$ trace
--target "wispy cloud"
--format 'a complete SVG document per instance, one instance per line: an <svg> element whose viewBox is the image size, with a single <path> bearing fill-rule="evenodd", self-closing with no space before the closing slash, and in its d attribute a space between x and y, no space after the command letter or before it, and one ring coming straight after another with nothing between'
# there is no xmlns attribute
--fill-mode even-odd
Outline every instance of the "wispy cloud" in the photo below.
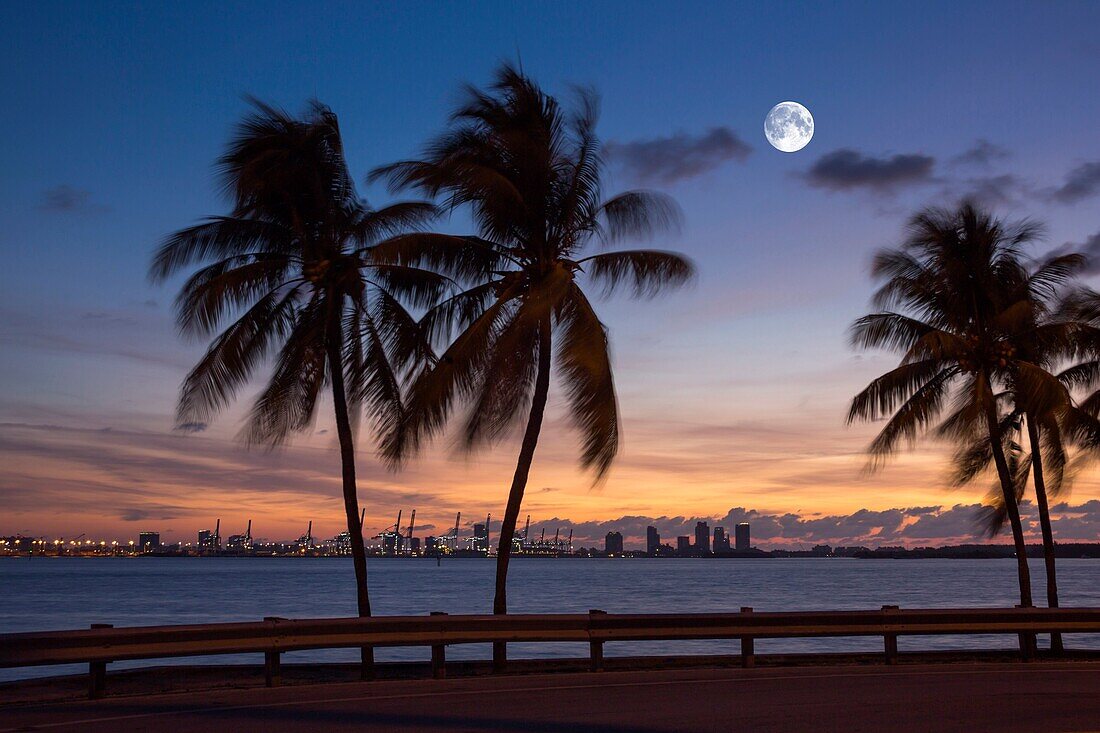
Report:
<svg viewBox="0 0 1100 733"><path fill-rule="evenodd" d="M951 165L986 167L994 163L1006 160L1012 156L1008 148L991 142L981 137L967 150L951 158Z"/></svg>
<svg viewBox="0 0 1100 733"><path fill-rule="evenodd" d="M166 367L179 371L189 368L194 357L174 338L168 317L144 305L137 309L81 311L61 307L48 313L0 307L0 346L11 349L22 349L59 354L83 356L95 355Z"/></svg>
<svg viewBox="0 0 1100 733"><path fill-rule="evenodd" d="M1010 173L996 175L965 177L950 182L942 193L942 197L949 199L967 199L989 207L1012 206L1025 203L1033 197L1034 191L1024 180Z"/></svg>
<svg viewBox="0 0 1100 733"><path fill-rule="evenodd" d="M62 183L43 192L39 207L43 211L59 213L103 213L109 211L109 207L93 202L91 192Z"/></svg>
<svg viewBox="0 0 1100 733"><path fill-rule="evenodd" d="M1050 198L1058 203L1072 204L1094 196L1100 193L1100 161L1081 164L1067 173L1062 184L1049 192Z"/></svg>
<svg viewBox="0 0 1100 733"><path fill-rule="evenodd" d="M825 189L842 191L860 189L878 193L890 193L904 187L932 182L935 157L921 154L899 154L882 157L868 155L853 149L845 148L833 151L822 156L802 175L809 185Z"/></svg>
<svg viewBox="0 0 1100 733"><path fill-rule="evenodd" d="M621 167L628 176L641 183L658 184L671 184L704 174L732 160L743 161L753 149L728 127L715 127L703 134L693 135L682 132L666 137L626 142L608 142L605 147L609 159Z"/></svg>

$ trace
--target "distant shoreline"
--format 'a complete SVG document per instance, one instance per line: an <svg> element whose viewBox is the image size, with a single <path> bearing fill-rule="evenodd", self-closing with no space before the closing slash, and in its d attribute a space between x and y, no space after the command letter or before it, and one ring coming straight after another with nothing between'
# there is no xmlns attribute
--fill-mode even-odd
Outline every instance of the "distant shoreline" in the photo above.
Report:
<svg viewBox="0 0 1100 733"><path fill-rule="evenodd" d="M656 560L683 559L712 560L795 559L1008 559L1014 558L1013 545L963 545L907 549L898 547L864 548L839 547L834 549L821 546L812 550L758 550L700 555L664 555L650 556L640 551L630 551L610 556L604 553L542 554L515 554L512 559L558 560L563 559L633 559ZM215 553L167 552L100 554L10 553L0 554L0 558L45 559L166 558L213 559L237 558L274 559L281 558L310 559L347 559L350 555L319 551L302 553L223 552ZM1060 559L1100 559L1100 543L1067 543L1056 545L1055 556ZM368 555L368 561L387 560L495 560L495 555L464 553L454 554L410 556ZM1042 545L1028 545L1028 558L1042 559Z"/></svg>

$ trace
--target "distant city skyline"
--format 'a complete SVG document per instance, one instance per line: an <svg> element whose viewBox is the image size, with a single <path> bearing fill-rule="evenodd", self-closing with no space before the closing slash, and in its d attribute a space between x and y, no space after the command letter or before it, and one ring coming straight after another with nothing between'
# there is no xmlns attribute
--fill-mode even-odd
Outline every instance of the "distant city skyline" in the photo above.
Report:
<svg viewBox="0 0 1100 733"><path fill-rule="evenodd" d="M720 516L696 517L661 517L627 516L614 519L575 522L565 518L531 519L531 530L536 533L571 533L574 547L603 547L608 533L620 533L625 551L647 551L653 541L675 547L677 537L686 536L693 549L700 538L701 525L705 525L709 551L715 550L715 529L722 529L729 549L795 549L821 543L872 547L893 546L914 547L938 544L1009 543L1009 537L988 538L972 534L973 514L981 508L979 504L946 507L929 506L857 512L849 515L826 515L770 514L737 507ZM346 531L337 518L321 523L310 520L290 534L269 533L253 520L221 517L187 528L165 528L147 521L128 534L104 532L41 532L28 529L16 531L0 525L0 536L25 534L29 537L72 538L79 534L124 542L152 532L163 543L196 543L198 534L204 530L213 534L216 520L221 520L219 535L225 540L244 528L259 542L293 542L308 530L321 542ZM1093 528L1100 519L1100 499L1078 504L1062 502L1055 506L1054 530L1059 542L1097 542ZM458 528L461 535L484 547L486 527L492 539L499 530L500 520L486 521L479 519L461 521ZM428 521L414 524L414 536L421 540L429 536L454 535L453 517L450 527ZM1041 539L1033 503L1024 501L1021 505L1029 542ZM364 531L368 540L393 529L394 524L375 526L367 524ZM402 534L406 536L410 525L402 523ZM516 535L523 536L523 525L519 527Z"/></svg>

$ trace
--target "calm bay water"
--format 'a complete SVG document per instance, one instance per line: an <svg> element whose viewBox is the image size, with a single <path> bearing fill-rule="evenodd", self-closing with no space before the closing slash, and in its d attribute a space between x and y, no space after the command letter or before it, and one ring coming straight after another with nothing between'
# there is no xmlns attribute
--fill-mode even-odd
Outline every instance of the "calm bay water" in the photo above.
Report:
<svg viewBox="0 0 1100 733"><path fill-rule="evenodd" d="M737 611L742 605L761 610L816 610L875 609L886 603L909 607L1006 607L1017 603L1014 560L915 560L769 559L747 560L544 559L516 558L510 567L509 606L516 613L584 612L595 607L612 613ZM114 559L22 558L0 560L0 633L88 627L92 623L111 623L117 626L182 624L258 620L266 615L291 618L355 616L351 560L336 558L120 558ZM413 615L442 610L451 614L491 612L494 564L489 560L465 559L383 559L368 562L373 612L379 615ZM1065 559L1058 564L1062 606L1100 606L1100 560ZM608 643L606 654L736 653L736 643L719 641ZM878 639L758 640L757 652L880 650ZM1011 648L1016 640L1008 637L924 637L899 640L900 649ZM511 645L510 657L585 656L588 646L579 644ZM349 649L288 653L285 661L352 661L357 653ZM149 663L259 663L259 654L153 661ZM0 680L82 671L79 667L0 670ZM379 660L427 659L428 649L379 649ZM452 658L489 658L489 648L478 644L448 649ZM1066 636L1068 646L1100 649L1100 635ZM1045 599L1043 564L1031 561L1036 600ZM112 668L142 666L135 662L114 664Z"/></svg>

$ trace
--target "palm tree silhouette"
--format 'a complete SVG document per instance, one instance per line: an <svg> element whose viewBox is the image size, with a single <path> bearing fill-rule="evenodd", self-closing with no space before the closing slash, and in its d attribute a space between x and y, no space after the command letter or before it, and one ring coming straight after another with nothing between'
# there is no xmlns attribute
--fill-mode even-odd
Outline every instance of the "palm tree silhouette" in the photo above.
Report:
<svg viewBox="0 0 1100 733"><path fill-rule="evenodd" d="M580 92L578 109L571 116L524 74L504 65L489 91L468 89L469 101L453 115L451 129L429 147L424 160L398 163L375 171L395 188L412 186L433 197L444 194L448 207L471 206L479 237L411 236L396 238L382 249L396 262L427 266L463 282L469 287L428 311L421 322L437 343L460 331L435 364L420 375L411 388L406 423L384 443L384 452L396 463L417 449L423 440L440 431L459 402L469 407L461 435L467 449L499 439L526 414L527 421L499 537L493 613L507 613L507 574L517 519L543 420L554 361L564 388L573 422L582 435L581 465L602 478L619 448L619 421L606 329L579 283L583 274L609 291L628 283L636 295L650 295L688 281L694 268L682 255L654 250L606 252L577 257L593 241L608 243L674 227L679 213L670 198L636 190L603 200L601 186L605 166L596 134L597 104L592 92ZM497 644L493 655L498 668L506 659L504 644Z"/></svg>
<svg viewBox="0 0 1100 733"><path fill-rule="evenodd" d="M1073 254L1051 258L1030 272L1022 264L1014 273L1005 269L1004 300L1015 317L1005 320L1012 330L1004 335L1015 350L1013 367L1005 371L1006 390L997 397L1010 411L1002 418L1003 438L1015 482L1016 501L1023 497L1029 477L1033 483L1042 537L1048 607L1058 607L1055 549L1048 500L1059 495L1067 483L1067 456L1065 440L1069 424L1077 420L1066 381L1082 371L1080 366L1057 378L1049 372L1058 365L1087 351L1085 344L1095 336L1064 303L1068 296L1077 296L1073 282L1086 263L1083 255ZM947 420L938 432L947 437L976 436L970 446L963 446L956 455L955 485L964 484L989 466L992 455L977 429L951 429L960 420L969 419L960 411ZM1002 529L1008 512L1000 490L994 490L986 498L986 510L978 518L980 528L991 537ZM1061 634L1051 634L1051 650L1057 654L1063 650Z"/></svg>
<svg viewBox="0 0 1100 733"><path fill-rule="evenodd" d="M1043 541L1048 607L1058 607L1058 601L1054 541L1048 499L1059 497L1069 484L1067 455L1065 441L1067 417L1055 418L1049 415L1044 418L1035 418L1014 409L1001 418L1002 441L1015 486L1015 495L1018 503L1024 497L1029 479L1033 481ZM987 437L974 430L971 442L960 447L956 452L951 483L956 486L967 485L988 469L992 456ZM974 519L978 528L986 536L995 537L1003 528L1008 512L998 479L985 497L982 509ZM1061 633L1051 633L1051 651L1060 654L1064 649ZM1011 402L1009 393L1000 393L997 402Z"/></svg>
<svg viewBox="0 0 1100 733"><path fill-rule="evenodd" d="M423 354L416 325L397 297L425 306L437 299L448 283L440 275L397 264L376 262L371 251L378 242L422 224L436 213L434 205L411 201L372 211L358 198L346 166L337 117L318 102L300 119L254 100L255 111L244 119L219 164L223 185L233 204L230 215L213 217L169 236L156 253L149 275L157 282L193 265L202 265L184 284L176 301L177 325L185 336L207 338L216 335L206 353L183 381L176 417L179 422L207 421L224 408L265 362L274 361L271 375L252 407L241 435L250 444L276 445L312 424L323 388L330 385L341 455L344 502L354 564L359 616L370 616L365 555L355 478L354 435L359 410L366 408L377 429L390 429L401 422L400 373ZM363 648L363 673L371 674L372 650Z"/></svg>
<svg viewBox="0 0 1100 733"><path fill-rule="evenodd" d="M852 327L853 345L902 351L901 365L876 379L853 399L847 421L890 418L868 448L874 469L903 442L913 442L919 434L937 425L949 400L954 400L953 414L939 426L939 435L956 438L965 446L977 435L983 437L996 469L1004 511L1012 529L1022 605L1032 606L1030 575L1016 491L1016 479L1005 450L1003 416L996 395L1008 384L1025 410L1053 403L1066 391L1040 364L1032 363L1013 339L1036 322L1034 304L1015 287L1021 280L1021 247L1038 236L1039 228L1029 223L1007 224L965 202L955 210L925 209L910 220L908 238L899 249L879 252L873 263L873 277L885 281L873 298L878 312L859 318ZM1049 416L1040 410L1039 419Z"/></svg>

